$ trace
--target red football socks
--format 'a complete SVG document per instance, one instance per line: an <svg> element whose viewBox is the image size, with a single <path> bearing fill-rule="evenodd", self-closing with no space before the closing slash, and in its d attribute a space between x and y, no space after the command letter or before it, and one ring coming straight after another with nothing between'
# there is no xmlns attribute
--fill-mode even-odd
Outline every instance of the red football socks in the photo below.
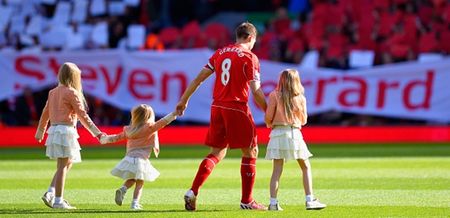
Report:
<svg viewBox="0 0 450 218"><path fill-rule="evenodd" d="M256 170L256 158L254 158L242 157L241 165L242 195L241 202L247 204L251 202L253 200L252 193L253 188L255 180Z"/></svg>
<svg viewBox="0 0 450 218"><path fill-rule="evenodd" d="M215 166L219 161L219 159L210 153L200 164L195 178L192 185L191 189L194 193L197 196L199 189L203 184L206 180L213 170Z"/></svg>

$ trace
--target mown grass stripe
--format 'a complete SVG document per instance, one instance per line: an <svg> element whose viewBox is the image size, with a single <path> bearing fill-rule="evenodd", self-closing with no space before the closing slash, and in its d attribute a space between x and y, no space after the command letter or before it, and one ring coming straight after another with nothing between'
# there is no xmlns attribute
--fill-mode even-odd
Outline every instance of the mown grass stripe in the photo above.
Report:
<svg viewBox="0 0 450 218"><path fill-rule="evenodd" d="M412 190L363 190L347 189L343 190L329 189L315 189L316 195L323 201L332 206L407 206L428 207L437 207L450 208L450 201L446 201L441 197L446 196L450 196L450 190L428 190L424 191ZM107 204L114 205L114 189L109 190L89 189L71 189L65 191L65 196L73 204ZM240 199L240 189L224 189L217 188L213 189L203 189L198 199L198 205L235 205L239 203ZM141 203L145 205L183 204L183 195L187 189L159 189L145 188ZM13 190L0 190L0 195L4 197L0 199L0 204L34 204L41 204L40 198L45 190L28 190L15 189ZM304 200L303 191L298 189L284 189L279 191L279 201L284 205L304 205ZM268 202L268 189L254 189L254 197L261 202ZM131 203L132 191L126 194L125 202Z"/></svg>

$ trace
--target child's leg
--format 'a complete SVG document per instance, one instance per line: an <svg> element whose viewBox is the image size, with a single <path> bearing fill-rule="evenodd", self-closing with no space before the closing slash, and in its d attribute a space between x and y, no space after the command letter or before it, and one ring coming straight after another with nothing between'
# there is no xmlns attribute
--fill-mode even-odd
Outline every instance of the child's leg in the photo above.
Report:
<svg viewBox="0 0 450 218"><path fill-rule="evenodd" d="M303 160L299 159L297 160L302 170L303 176L303 182L305 194L306 205L306 209L309 210L319 210L324 208L328 205L322 203L317 199L315 199L313 194L312 179L311 166L309 160L310 159Z"/></svg>
<svg viewBox="0 0 450 218"><path fill-rule="evenodd" d="M144 180L136 180L136 185L134 190L133 199L133 203L138 203L142 194L142 192L144 184Z"/></svg>
<svg viewBox="0 0 450 218"><path fill-rule="evenodd" d="M136 182L136 180L134 179L130 179L126 180L123 184L123 186L127 188L128 189L132 187Z"/></svg>
<svg viewBox="0 0 450 218"><path fill-rule="evenodd" d="M48 192L55 193L56 180L58 171L56 171L53 177L50 185L48 189ZM73 164L70 161L67 167L67 173L70 170Z"/></svg>
<svg viewBox="0 0 450 218"><path fill-rule="evenodd" d="M58 158L57 161L57 170L55 174L56 179L55 180L55 194L56 198L55 199L55 203L61 203L63 195L65 182L67 171L68 173L69 166L71 163L69 160L69 158Z"/></svg>
<svg viewBox="0 0 450 218"><path fill-rule="evenodd" d="M127 179L120 188L116 190L115 197L115 201L117 205L121 206L123 202L124 197L128 189L132 187L135 184L136 180L134 179Z"/></svg>
<svg viewBox="0 0 450 218"><path fill-rule="evenodd" d="M303 180L303 184L305 193L307 200L308 201L314 200L312 199L307 199L309 198L313 198L312 176L311 170L311 166L308 158L305 160L299 159L297 160L301 168L302 172Z"/></svg>
<svg viewBox="0 0 450 218"><path fill-rule="evenodd" d="M279 182L283 169L284 160L282 159L274 159L273 162L273 170L270 183L270 195L271 199L276 199L277 197L278 190L279 186Z"/></svg>

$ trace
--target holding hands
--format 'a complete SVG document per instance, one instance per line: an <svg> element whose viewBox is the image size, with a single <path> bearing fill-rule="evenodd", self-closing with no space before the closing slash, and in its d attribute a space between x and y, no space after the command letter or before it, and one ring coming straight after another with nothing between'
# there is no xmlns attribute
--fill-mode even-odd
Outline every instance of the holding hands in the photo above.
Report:
<svg viewBox="0 0 450 218"><path fill-rule="evenodd" d="M182 100L180 100L176 106L175 114L178 116L182 116L183 115L185 110L186 110L188 103Z"/></svg>

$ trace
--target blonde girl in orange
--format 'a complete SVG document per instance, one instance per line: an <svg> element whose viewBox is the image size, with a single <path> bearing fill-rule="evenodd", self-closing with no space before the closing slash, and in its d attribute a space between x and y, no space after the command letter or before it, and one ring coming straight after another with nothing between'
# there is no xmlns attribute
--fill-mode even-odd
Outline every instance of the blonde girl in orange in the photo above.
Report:
<svg viewBox="0 0 450 218"><path fill-rule="evenodd" d="M272 129L269 142L267 146L266 159L273 160L273 171L270 183L270 201L269 210L282 210L278 202L277 197L279 185L279 181L283 170L283 165L285 161L293 159L297 161L302 171L304 192L306 196L306 209L322 209L327 206L319 202L319 200L314 198L313 193L311 167L309 159L312 155L309 151L300 130L302 126L307 123L307 116L306 99L304 95L304 89L300 80L299 73L293 69L286 69L281 74L279 78L279 82L276 90L272 91L269 96L269 101L265 116L265 121L267 126Z"/></svg>
<svg viewBox="0 0 450 218"><path fill-rule="evenodd" d="M81 71L75 64L66 62L59 68L58 75L59 85L49 92L48 99L41 115L35 137L40 143L43 139L48 124L50 121L50 127L47 131L48 136L45 143L46 149L46 155L51 159L57 159L57 168L49 188L42 198L45 204L49 207L57 209L76 209L67 202L63 197L66 176L70 169L73 163L81 162L80 146L77 140L79 138L76 127L77 121L80 120L81 124L95 137L99 138L102 133L91 120L86 111L87 107L86 101L83 94L81 80Z"/></svg>
<svg viewBox="0 0 450 218"><path fill-rule="evenodd" d="M141 197L144 183L144 181L154 181L160 174L152 165L149 160L152 149L157 157L159 153L159 144L157 132L177 118L175 113L171 113L156 122L155 121L155 115L153 109L148 105L142 104L132 109L131 114L131 122L129 126L125 126L120 134L104 136L100 139L102 144L109 143L113 143L122 140L127 140L126 149L126 155L115 167L111 172L112 175L125 180L123 184L115 193L115 201L117 205L121 206L125 195L128 189L135 185L131 207L134 210L141 210L142 206L139 202Z"/></svg>

